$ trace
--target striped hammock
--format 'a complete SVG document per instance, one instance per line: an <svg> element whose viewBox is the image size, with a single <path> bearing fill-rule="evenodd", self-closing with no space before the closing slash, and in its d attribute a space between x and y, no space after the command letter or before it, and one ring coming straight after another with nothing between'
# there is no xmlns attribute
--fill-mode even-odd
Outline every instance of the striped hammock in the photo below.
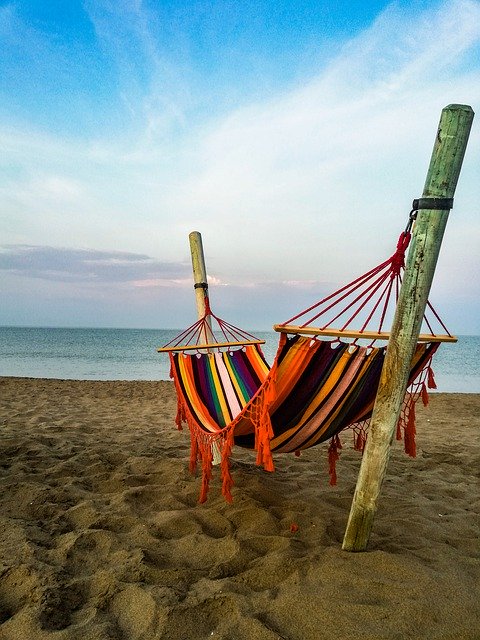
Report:
<svg viewBox="0 0 480 640"><path fill-rule="evenodd" d="M336 482L335 464L340 446L339 432L348 428L353 429L355 449L363 450L369 420L372 414L386 351L386 346L376 346L390 310L390 301L398 299L406 249L410 241L413 219L411 214L407 227L400 235L395 252L390 258L275 328L281 332L278 351L270 369L259 346L262 341L217 317L211 310L206 287L204 291L206 314L159 351L168 351L178 400L177 427L187 422L191 435L191 452L190 467L193 473L199 460L202 464L201 502L206 499L214 454L221 458L222 492L230 502L232 482L229 459L233 444L257 450L257 462L270 472L274 470L272 453L294 453L330 440L328 452L331 484ZM455 341L431 305L427 303L430 318L423 317L429 332L421 337L412 358L407 390L397 427L397 439L404 439L406 453L415 456L415 403L421 395L424 404L428 401L427 386L435 387L430 365L441 337ZM353 332L348 329L363 316L361 327L352 343L342 341ZM448 335L440 336L432 331L435 320ZM217 341L211 322L216 321L223 343ZM372 322L376 324L377 332L367 331ZM338 336L333 340L321 340L324 335ZM340 323L341 329L332 331L333 323ZM357 342L366 338L368 344L364 347Z"/></svg>
<svg viewBox="0 0 480 640"><path fill-rule="evenodd" d="M178 402L177 425L180 429L184 421L188 424L192 442L190 468L193 473L199 459L202 463L202 483L200 502L206 500L212 469L213 453L216 449L221 455L222 493L230 502L232 482L229 465L229 458L233 444L257 450L257 462L268 471L274 471L272 453L297 453L330 439L329 455L331 483L336 482L335 463L341 445L337 434L348 427L354 430L356 449L364 449L365 429L371 416L387 347L366 347L335 341L318 340L299 335L289 338L282 334L276 357L270 370L258 345L252 345L237 351L193 354L171 353L171 374L175 383ZM397 438L404 437L407 454L415 455L414 403L421 394L426 402L426 381L433 385L430 363L439 343L418 343L411 366L409 385L397 431Z"/></svg>

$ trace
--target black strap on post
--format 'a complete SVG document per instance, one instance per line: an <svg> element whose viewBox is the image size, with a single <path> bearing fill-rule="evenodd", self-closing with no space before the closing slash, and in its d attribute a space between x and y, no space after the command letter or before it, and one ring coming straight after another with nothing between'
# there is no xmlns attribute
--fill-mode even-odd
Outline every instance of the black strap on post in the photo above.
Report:
<svg viewBox="0 0 480 640"><path fill-rule="evenodd" d="M426 197L421 197L423 198L414 199L412 205L412 210L410 211L409 218L405 232L405 233L409 233L417 216L417 211L421 209L428 210L436 210L449 211L453 206L454 198Z"/></svg>
<svg viewBox="0 0 480 640"><path fill-rule="evenodd" d="M205 282L201 282L199 283L195 283L194 285L194 289L198 289L200 288L206 290L208 289L208 284Z"/></svg>
<svg viewBox="0 0 480 640"><path fill-rule="evenodd" d="M421 209L432 210L450 210L453 206L454 198L427 197L423 197L418 199L414 199L412 205L412 211L417 211Z"/></svg>

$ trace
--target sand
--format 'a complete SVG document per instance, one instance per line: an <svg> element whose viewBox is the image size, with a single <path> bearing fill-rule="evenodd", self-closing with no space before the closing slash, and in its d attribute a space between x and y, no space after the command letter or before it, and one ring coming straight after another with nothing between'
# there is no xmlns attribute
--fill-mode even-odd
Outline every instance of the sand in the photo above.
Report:
<svg viewBox="0 0 480 640"><path fill-rule="evenodd" d="M299 458L276 455L277 473L269 474L256 467L251 452L234 450L234 504L228 505L220 495L218 477L213 482L207 504L198 505L199 479L188 474L189 433L174 429L175 397L171 382L90 382L4 378L0 380L0 469L1 489L0 532L0 640L117 640L276 639L480 639L479 572L479 456L480 396L471 394L434 394L427 409L418 411L418 458L405 457L400 444L395 444L368 552L352 554L340 550L360 460L347 435L338 468L338 486L328 486L326 446L310 449Z"/></svg>

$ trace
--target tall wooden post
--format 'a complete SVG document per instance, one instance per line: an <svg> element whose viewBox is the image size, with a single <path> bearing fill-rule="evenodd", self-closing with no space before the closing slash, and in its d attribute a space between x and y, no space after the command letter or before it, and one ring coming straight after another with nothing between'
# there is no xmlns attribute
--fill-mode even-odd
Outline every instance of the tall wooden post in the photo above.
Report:
<svg viewBox="0 0 480 640"><path fill-rule="evenodd" d="M402 285L388 345L366 444L342 547L349 551L364 551L367 546L390 453L390 448L406 390L410 367L421 325L448 216L448 209L423 209L419 208ZM443 109L420 205L430 206L433 198L453 198L465 151L474 114L470 105L449 105Z"/></svg>
<svg viewBox="0 0 480 640"><path fill-rule="evenodd" d="M199 320L204 317L207 309L206 301L208 298L208 288L206 268L201 233L194 231L189 234L190 249L191 253L197 311ZM207 317L201 340L206 344L212 341L213 333L211 323L211 319Z"/></svg>

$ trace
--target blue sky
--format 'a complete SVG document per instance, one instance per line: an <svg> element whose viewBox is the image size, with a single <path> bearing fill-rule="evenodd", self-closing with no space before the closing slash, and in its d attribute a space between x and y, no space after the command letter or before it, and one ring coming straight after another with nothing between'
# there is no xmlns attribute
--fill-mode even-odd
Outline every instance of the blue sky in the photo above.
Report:
<svg viewBox="0 0 480 640"><path fill-rule="evenodd" d="M252 329L269 328L389 256L406 221L412 199L421 195L441 108L451 103L470 104L476 112L480 101L480 2L473 0L399 2L227 1L212 2L135 0L14 0L0 5L0 324L54 326L183 327L196 319L187 236L192 229L202 232L214 309L228 320ZM480 334L480 144L479 123L474 123L430 298L454 333Z"/></svg>

